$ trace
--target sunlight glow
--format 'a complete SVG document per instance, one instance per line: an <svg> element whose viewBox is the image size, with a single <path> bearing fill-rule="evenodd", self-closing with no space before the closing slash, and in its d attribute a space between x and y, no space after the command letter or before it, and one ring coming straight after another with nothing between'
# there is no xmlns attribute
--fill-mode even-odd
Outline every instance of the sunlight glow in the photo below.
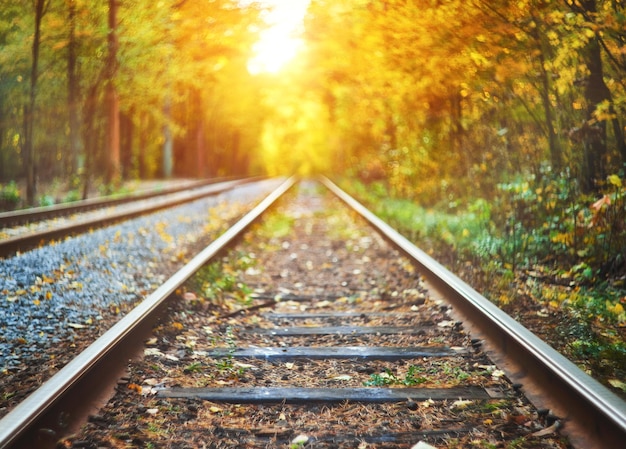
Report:
<svg viewBox="0 0 626 449"><path fill-rule="evenodd" d="M276 73L287 63L295 57L303 45L303 41L299 36L303 29L303 20L310 0L264 0L263 3L272 8L266 19L269 27L260 33L260 39L253 47L254 55L248 63L248 69L251 74L258 74L263 72Z"/></svg>

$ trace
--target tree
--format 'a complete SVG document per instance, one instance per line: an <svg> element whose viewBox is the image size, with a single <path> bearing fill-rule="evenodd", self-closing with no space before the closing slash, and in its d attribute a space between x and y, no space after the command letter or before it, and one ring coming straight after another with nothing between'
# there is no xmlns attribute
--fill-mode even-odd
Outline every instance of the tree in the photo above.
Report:
<svg viewBox="0 0 626 449"><path fill-rule="evenodd" d="M69 173L75 177L78 173L79 161L81 149L80 126L79 104L80 94L80 86L79 82L77 61L78 55L78 40L76 35L77 23L77 13L76 0L67 0L68 14L68 42L67 71L68 111L69 133L69 144L70 148L69 161Z"/></svg>
<svg viewBox="0 0 626 449"><path fill-rule="evenodd" d="M29 205L33 205L35 201L36 191L36 177L37 155L35 151L34 138L34 126L36 111L37 86L39 74L39 58L41 39L41 22L49 3L49 0L35 0L34 6L35 12L34 33L32 47L32 55L30 77L30 85L28 102L24 107L24 155L26 174L27 197L26 200Z"/></svg>
<svg viewBox="0 0 626 449"><path fill-rule="evenodd" d="M587 70L584 93L586 102L586 121L581 129L581 136L584 141L584 187L589 191L595 190L599 181L605 180L610 170L610 157L607 145L607 119L599 116L600 109L604 106L611 115L610 119L614 125L616 146L620 153L624 162L626 162L626 144L622 130L615 112L614 103L611 92L605 81L604 64L602 56L602 43L596 23L599 18L597 0L579 0L570 3L571 10L583 17L584 23L583 31L586 37L586 43L582 49L582 58Z"/></svg>
<svg viewBox="0 0 626 449"><path fill-rule="evenodd" d="M107 141L108 163L106 178L107 182L115 184L119 183L121 178L120 159L120 129L119 100L115 84L115 77L118 65L117 58L118 49L117 24L117 11L118 9L117 0L109 0L108 25L108 51L106 77L106 93L107 121L108 125L107 130Z"/></svg>

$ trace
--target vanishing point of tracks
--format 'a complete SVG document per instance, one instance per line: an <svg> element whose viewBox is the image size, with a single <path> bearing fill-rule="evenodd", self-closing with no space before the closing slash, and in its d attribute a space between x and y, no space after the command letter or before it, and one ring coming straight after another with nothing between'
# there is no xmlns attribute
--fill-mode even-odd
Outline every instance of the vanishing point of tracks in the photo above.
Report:
<svg viewBox="0 0 626 449"><path fill-rule="evenodd" d="M0 447L259 447L398 448L421 447L458 447L621 448L626 436L626 407L623 401L598 384L328 182L322 182L377 229L368 232L317 186L306 183L272 218L242 238L243 233L296 182L291 178L90 346L0 421ZM213 259L225 263L223 271L237 277L228 290L220 278L203 283L194 275ZM96 412L93 401L106 394L111 383L117 392ZM213 303L202 296L217 289L219 302ZM236 253L226 254L226 247L237 244Z"/></svg>

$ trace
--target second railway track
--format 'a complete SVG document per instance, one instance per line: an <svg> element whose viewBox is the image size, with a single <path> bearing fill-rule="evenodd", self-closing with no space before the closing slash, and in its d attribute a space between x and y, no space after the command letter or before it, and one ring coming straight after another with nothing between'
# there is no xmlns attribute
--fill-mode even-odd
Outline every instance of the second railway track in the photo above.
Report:
<svg viewBox="0 0 626 449"><path fill-rule="evenodd" d="M568 448L618 448L625 437L625 403L585 376L482 301L476 293L375 220L388 239L404 246L401 251L365 226L318 186L307 183L226 254L220 244L230 242L279 196L275 194L219 241L144 302L142 311L134 312L101 338L99 351L81 356L52 379L47 392L39 391L0 422L0 444L28 447L46 442L63 447L119 447L380 448L441 447ZM123 364L142 340L142 357L128 364L128 372L117 381L117 393L75 434L58 422L85 405L86 396L76 396L71 376L92 393L109 374L102 367ZM154 310L175 291L160 322L151 329L140 323L141 317ZM531 382L541 389L539 401L554 407L554 412L534 406L523 393ZM523 376L507 367L526 363ZM517 385L515 376L528 380L528 384ZM18 422L31 411L28 425ZM217 255L220 259L195 272ZM474 322L459 322L460 316L466 316ZM3 423L13 428L3 433Z"/></svg>
<svg viewBox="0 0 626 449"><path fill-rule="evenodd" d="M98 198L51 206L0 213L0 257L7 257L19 251L25 251L54 240L64 238L118 222L197 200L224 192L246 183L252 182L260 178L246 178L242 179L215 181L198 181L157 191L146 192L127 196Z"/></svg>

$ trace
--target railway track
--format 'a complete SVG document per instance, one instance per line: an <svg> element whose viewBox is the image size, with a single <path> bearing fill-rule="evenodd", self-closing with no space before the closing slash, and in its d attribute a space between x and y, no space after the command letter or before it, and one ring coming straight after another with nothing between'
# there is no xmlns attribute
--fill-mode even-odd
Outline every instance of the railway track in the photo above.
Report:
<svg viewBox="0 0 626 449"><path fill-rule="evenodd" d="M96 209L108 207L181 192L213 184L234 180L230 179L214 178L216 179L188 181L176 183L166 187L138 191L130 194L98 197L47 206L37 207L4 212L0 212L0 227L17 226L37 221L70 215Z"/></svg>
<svg viewBox="0 0 626 449"><path fill-rule="evenodd" d="M47 242L143 215L196 200L211 195L215 195L245 183L259 179L257 178L211 181L198 181L157 191L141 192L133 195L98 198L51 206L0 213L0 231L7 236L0 238L0 257L7 257L18 251L26 251ZM68 220L57 220L61 217L73 217ZM21 226L11 233L9 228ZM39 226L24 226L39 222Z"/></svg>
<svg viewBox="0 0 626 449"><path fill-rule="evenodd" d="M449 447L618 448L626 435L625 403L587 376L357 204L325 179L324 184L379 230L366 230L316 187L304 184L295 198L275 209L269 219L242 238L241 234L295 182L292 178L242 219L41 388L0 421L0 447L187 447L394 447ZM117 393L96 411L88 396L98 396L113 382ZM76 424L87 414L89 422L77 431ZM139 351L144 355L127 365L128 359ZM237 244L230 253L225 248Z"/></svg>

